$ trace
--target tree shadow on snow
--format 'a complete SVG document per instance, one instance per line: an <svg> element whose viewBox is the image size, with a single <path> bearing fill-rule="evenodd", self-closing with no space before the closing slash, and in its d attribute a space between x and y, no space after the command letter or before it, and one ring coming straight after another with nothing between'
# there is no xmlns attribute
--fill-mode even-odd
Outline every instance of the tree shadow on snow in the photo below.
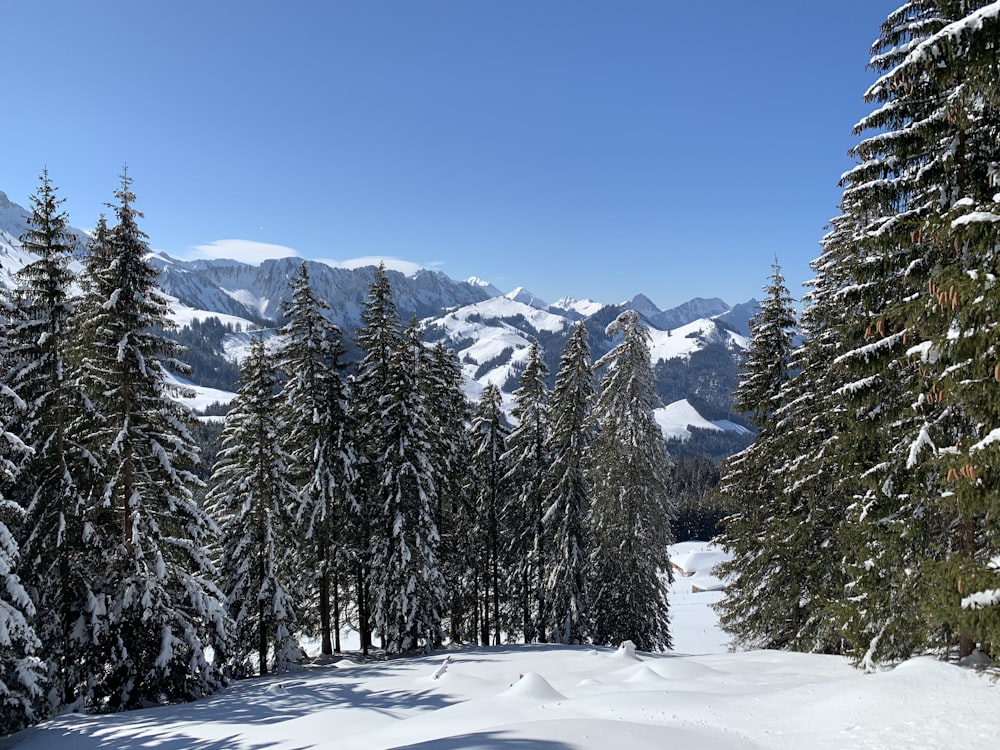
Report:
<svg viewBox="0 0 1000 750"><path fill-rule="evenodd" d="M392 750L572 750L572 746L562 742L505 736L504 731L484 731L444 738L429 740L413 744L394 747Z"/></svg>
<svg viewBox="0 0 1000 750"><path fill-rule="evenodd" d="M353 670L314 673L296 672L279 678L271 677L265 682L255 679L240 682L201 701L158 709L170 712L163 717L171 721L212 721L253 725L268 724L291 720L338 707L370 710L393 716L400 712L426 711L444 708L455 702L446 696L422 686L406 689L380 690L368 686L373 671L367 666L353 675Z"/></svg>
<svg viewBox="0 0 1000 750"><path fill-rule="evenodd" d="M242 750L266 750L275 746L276 742L249 742L244 734L237 733L217 739L207 739L188 735L180 729L164 728L160 722L154 719L137 720L127 714L121 714L114 717L104 715L101 722L81 722L50 724L31 728L5 738L0 738L0 748L11 748L15 750L23 744L33 747L69 746L77 750L133 750L138 747L154 747L158 750L231 750L238 747ZM122 721L108 721L120 717ZM308 746L304 746L299 750L307 750Z"/></svg>

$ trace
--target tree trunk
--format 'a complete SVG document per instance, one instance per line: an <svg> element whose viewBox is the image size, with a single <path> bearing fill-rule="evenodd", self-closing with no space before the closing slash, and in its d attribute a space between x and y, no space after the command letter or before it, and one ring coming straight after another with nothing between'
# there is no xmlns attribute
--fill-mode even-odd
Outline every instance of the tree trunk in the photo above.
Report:
<svg viewBox="0 0 1000 750"><path fill-rule="evenodd" d="M339 582L334 579L332 588L333 598L333 624L334 646L334 653L341 653L342 651L340 634L341 620L339 586Z"/></svg>

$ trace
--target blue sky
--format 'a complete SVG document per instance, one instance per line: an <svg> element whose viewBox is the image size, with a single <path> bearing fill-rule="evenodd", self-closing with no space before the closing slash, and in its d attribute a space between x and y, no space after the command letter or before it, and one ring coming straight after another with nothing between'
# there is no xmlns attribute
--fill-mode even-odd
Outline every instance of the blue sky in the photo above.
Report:
<svg viewBox="0 0 1000 750"><path fill-rule="evenodd" d="M25 206L46 167L75 226L90 228L112 197L126 163L152 247L178 257L274 253L273 244L305 257L336 261L386 256L441 270L453 278L483 277L506 291L521 285L550 302L565 295L614 303L642 291L663 309L697 296L718 296L732 303L759 296L776 254L796 297L830 218L837 214L839 176L851 166L852 127L868 109L861 97L875 77L865 66L880 24L902 0L719 0L710 4L661 0L465 0L241 1L33 0L3 7L5 85L0 189Z"/></svg>

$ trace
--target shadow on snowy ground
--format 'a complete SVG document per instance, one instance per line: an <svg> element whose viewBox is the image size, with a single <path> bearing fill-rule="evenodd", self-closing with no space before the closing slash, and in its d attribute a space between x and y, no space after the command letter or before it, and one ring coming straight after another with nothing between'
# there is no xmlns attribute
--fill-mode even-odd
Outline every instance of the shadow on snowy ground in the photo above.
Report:
<svg viewBox="0 0 1000 750"><path fill-rule="evenodd" d="M520 738L507 736L501 731L484 731L444 738L429 740L413 744L396 746L391 750L572 750L572 746L562 742L546 740Z"/></svg>

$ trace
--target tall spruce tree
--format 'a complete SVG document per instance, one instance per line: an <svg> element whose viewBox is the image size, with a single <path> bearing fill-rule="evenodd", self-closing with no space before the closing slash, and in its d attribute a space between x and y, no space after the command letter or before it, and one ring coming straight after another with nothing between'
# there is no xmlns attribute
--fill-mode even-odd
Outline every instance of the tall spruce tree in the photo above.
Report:
<svg viewBox="0 0 1000 750"><path fill-rule="evenodd" d="M382 513L381 487L383 476L380 460L388 448L388 435L383 422L382 399L389 389L392 375L392 364L395 354L403 349L402 327L389 280L384 265L380 263L362 309L362 325L356 334L356 342L363 355L352 385L352 407L358 431L358 473L357 508L351 517L351 548L354 557L358 627L363 654L367 654L372 642L371 554L373 545L387 525Z"/></svg>
<svg viewBox="0 0 1000 750"><path fill-rule="evenodd" d="M740 646L778 648L803 646L812 612L804 603L803 590L807 584L806 567L813 552L794 545L795 540L803 543L808 504L799 499L806 495L790 491L784 458L801 437L788 422L790 415L805 416L792 407L789 385L793 353L792 337L796 324L792 301L776 261L759 314L751 320L751 336L734 402L759 432L753 444L725 463L722 490L736 511L725 520L725 530L718 540L733 557L719 568L719 574L727 580L727 596L717 605L722 626Z"/></svg>
<svg viewBox="0 0 1000 750"><path fill-rule="evenodd" d="M764 288L765 297L760 310L750 321L751 335L746 358L741 368L741 377L734 399L734 408L749 419L758 430L764 428L773 417L779 393L789 377L793 346L793 335L797 324L792 299L776 258L768 284Z"/></svg>
<svg viewBox="0 0 1000 750"><path fill-rule="evenodd" d="M294 511L298 503L299 492L289 480L288 466L291 459L283 447L283 436L288 434L287 426L281 419L277 391L278 380L272 357L259 334L251 340L250 351L242 365L241 386L225 419L220 453L212 474L206 502L221 526L219 573L231 617L234 622L232 643L229 655L237 674L247 674L255 661L259 674L267 674L271 663L275 671L286 671L303 656L297 640L296 594L298 569Z"/></svg>
<svg viewBox="0 0 1000 750"><path fill-rule="evenodd" d="M191 470L198 456L189 429L191 412L171 398L174 392L164 368L177 363L178 345L159 332L170 328L168 300L156 289L156 272L147 261L148 243L138 224L130 178L124 174L114 207L117 223L107 231L106 242L88 266L80 324L86 349L80 353L80 386L98 418L74 424L105 476L87 510L84 535L104 554L91 593L103 614L101 630L91 635L104 649L105 673L94 676L94 699L104 708L134 707L149 702L193 699L213 691L220 683L218 670L206 651L213 644L224 650L228 626L222 595L213 582L215 572L207 551L219 529L194 499L192 491L199 481Z"/></svg>
<svg viewBox="0 0 1000 750"><path fill-rule="evenodd" d="M916 318L924 345L919 366L937 378L917 398L943 415L915 437L909 454L938 475L929 508L946 532L940 550L924 568L927 617L933 628L956 643L961 657L978 647L996 652L1000 634L1000 444L1000 373L997 334L1000 324L1000 304L995 286L1000 218L996 189L1000 179L1000 103L997 52L1000 35L1000 10L996 3L982 1L939 4L939 28L882 77L881 83L900 99L899 90L908 85L936 92L934 117L944 121L924 132L941 174L932 179L921 202L933 209L913 238L924 251L926 284Z"/></svg>
<svg viewBox="0 0 1000 750"><path fill-rule="evenodd" d="M454 642L462 642L475 637L475 575L469 575L478 551L472 546L472 532L475 524L468 470L472 450L469 431L471 418L469 402L462 390L463 378L461 364L453 350L448 350L439 342L430 350L430 358L423 378L425 395L431 421L429 434L433 466L436 474L437 502L434 519L440 535L439 563L448 588L448 635Z"/></svg>
<svg viewBox="0 0 1000 750"><path fill-rule="evenodd" d="M969 396L988 380L992 342L989 288L977 279L992 273L992 248L979 209L990 206L995 192L992 171L998 157L994 51L997 12L986 3L922 2L909 2L889 16L874 47L873 67L882 75L865 96L877 109L857 125L856 134L870 134L853 150L860 163L844 177L844 215L825 245L853 274L840 299L858 313L841 331L843 352L833 363L852 376L839 391L856 424L840 460L864 481L845 528L850 577L846 624L856 655L865 663L902 658L925 644L945 644L957 636L963 655L982 637L962 611L959 589L975 578L988 577L990 500L968 451L979 444L990 419Z"/></svg>
<svg viewBox="0 0 1000 750"><path fill-rule="evenodd" d="M471 430L473 443L472 470L474 507L473 548L480 553L473 556L473 577L480 582L478 604L480 627L479 639L481 644L500 645L502 624L501 607L506 608L506 587L504 583L504 555L507 540L501 526L505 500L510 490L504 479L510 473L505 457L510 429L503 411L502 395L496 384L490 383L485 386L480 398Z"/></svg>
<svg viewBox="0 0 1000 750"><path fill-rule="evenodd" d="M305 579L314 582L309 598L316 601L316 620L319 629L321 653L327 655L340 651L340 580L350 572L350 560L345 547L346 540L345 527L348 514L354 509L355 460L352 423L346 386L341 374L344 350L341 331L323 315L328 305L317 297L311 288L307 264L303 263L298 276L291 280L291 300L283 307L287 322L281 329L282 342L280 367L286 378L281 392L291 458L289 469L294 482L301 490L301 506L298 513L300 530L307 543L302 550L301 562Z"/></svg>
<svg viewBox="0 0 1000 750"><path fill-rule="evenodd" d="M549 470L551 488L545 500L547 506L543 518L548 544L548 555L545 600L547 608L544 619L551 641L559 643L584 643L588 635L588 578L591 548L588 525L590 493L586 462L593 425L590 418L596 391L586 327L577 322L562 354L553 393L548 405L551 429L550 444L551 462Z"/></svg>
<svg viewBox="0 0 1000 750"><path fill-rule="evenodd" d="M72 373L67 359L74 308L70 295L74 277L68 266L76 247L67 231L67 219L47 172L43 172L37 193L31 198L33 209L28 231L20 240L30 259L15 275L17 285L8 322L5 381L21 398L26 408L14 412L16 419L11 427L31 450L23 453L5 494L27 510L20 535L20 576L39 614L34 626L51 669L49 701L53 709L74 703L78 689L87 682L87 660L82 657L86 635L81 623L85 617L88 583L94 572L84 554L82 513L85 502L87 457L69 429L71 416L85 411L72 382Z"/></svg>
<svg viewBox="0 0 1000 750"><path fill-rule="evenodd" d="M441 641L446 589L439 558L440 537L435 518L438 496L436 457L430 434L433 427L423 381L433 360L422 341L417 323L413 321L408 327L391 361L387 389L379 403L383 450L376 462L381 474L378 491L378 512L382 525L373 539L372 566L374 615L390 653L397 653L421 647L428 651Z"/></svg>
<svg viewBox="0 0 1000 750"><path fill-rule="evenodd" d="M532 341L514 398L512 416L516 423L507 441L508 450L504 457L510 468L504 480L513 490L503 513L503 525L509 536L507 573L509 589L517 602L521 623L511 621L508 626L509 633L520 630L526 642L543 641L546 635L543 619L545 612L545 573L546 549L543 519L545 508L544 503L549 491L549 438L550 428L547 405L549 396L546 381L549 372L537 341Z"/></svg>
<svg viewBox="0 0 1000 750"><path fill-rule="evenodd" d="M590 525L594 536L593 569L590 602L593 641L598 644L615 645L630 639L640 650L662 650L670 647L668 584L672 579L668 548L671 541L672 504L670 494L670 458L653 411L659 403L649 352L650 334L634 311L626 311L607 327L608 335L621 337L619 344L595 364L595 369L604 369L593 417L596 429L589 456L592 497Z"/></svg>
<svg viewBox="0 0 1000 750"><path fill-rule="evenodd" d="M44 662L38 657L42 645L31 624L36 609L16 572L19 551L17 542L9 528L21 524L24 514L20 505L0 496L0 676L0 736L18 731L38 717L37 710L43 691L46 670ZM0 388L0 398L11 403L4 406L7 412L27 407L8 387ZM22 451L29 450L17 436L0 427L0 439L11 449ZM0 476L10 478L16 465L5 456L0 456Z"/></svg>

